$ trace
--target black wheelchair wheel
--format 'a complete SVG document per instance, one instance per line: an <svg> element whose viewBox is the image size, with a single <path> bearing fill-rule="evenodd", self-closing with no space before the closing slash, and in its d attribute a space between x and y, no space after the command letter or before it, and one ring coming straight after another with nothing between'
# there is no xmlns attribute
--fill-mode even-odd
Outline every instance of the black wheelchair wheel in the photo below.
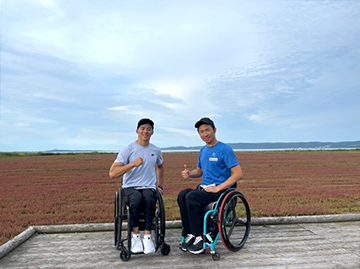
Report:
<svg viewBox="0 0 360 269"><path fill-rule="evenodd" d="M161 251L162 255L166 256L167 255L170 253L170 245L166 244L167 243L163 243L161 247Z"/></svg>
<svg viewBox="0 0 360 269"><path fill-rule="evenodd" d="M165 212L164 205L162 197L162 195L157 189L157 195L158 197L156 205L155 212L153 227L155 244L156 249L157 251L159 247L163 245L165 236Z"/></svg>
<svg viewBox="0 0 360 269"><path fill-rule="evenodd" d="M158 209L159 214L160 224L160 233L162 236L162 238L165 238L165 228L166 224L165 217L165 208L164 203L162 198L162 194L158 192L158 203L159 211Z"/></svg>
<svg viewBox="0 0 360 269"><path fill-rule="evenodd" d="M117 191L115 196L114 211L114 244L117 248L118 246L118 193Z"/></svg>
<svg viewBox="0 0 360 269"><path fill-rule="evenodd" d="M127 226L127 235L128 247L128 251L131 252L131 247L132 233L131 222L130 209L129 205L124 206L126 207L126 213L128 225Z"/></svg>
<svg viewBox="0 0 360 269"><path fill-rule="evenodd" d="M218 224L220 233L220 237L222 242L226 249L230 251L235 252L241 249L244 245L248 237L250 232L251 220L250 208L247 201L244 196L240 192L236 191L230 191L225 197L222 202L220 207L219 214L219 222Z"/></svg>
<svg viewBox="0 0 360 269"><path fill-rule="evenodd" d="M120 257L122 261L129 261L129 260L131 257L131 252L127 250L122 250L120 253Z"/></svg>
<svg viewBox="0 0 360 269"><path fill-rule="evenodd" d="M212 254L212 258L215 262L216 261L220 260L220 254L216 252Z"/></svg>
<svg viewBox="0 0 360 269"><path fill-rule="evenodd" d="M114 237L115 245L117 249L120 249L121 237L122 230L123 214L124 209L122 205L123 205L123 194L121 189L118 189L120 190L116 193L115 200L115 207L114 211L115 216L114 225Z"/></svg>

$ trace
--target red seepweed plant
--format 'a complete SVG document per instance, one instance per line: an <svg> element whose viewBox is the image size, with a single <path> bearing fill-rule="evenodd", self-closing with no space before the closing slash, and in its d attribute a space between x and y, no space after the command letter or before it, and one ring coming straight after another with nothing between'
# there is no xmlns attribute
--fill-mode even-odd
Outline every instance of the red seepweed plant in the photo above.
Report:
<svg viewBox="0 0 360 269"><path fill-rule="evenodd" d="M51 155L26 156L18 155L7 157L0 156L0 244L4 243L21 232L29 226L36 225L113 222L114 193L120 186L119 181L109 179L108 171L117 154L74 154L70 155L56 154ZM272 152L236 152L245 176L238 184L238 188L246 197L251 207L252 215L257 217L274 216L335 214L360 212L360 188L358 182L360 171L360 151L276 151ZM165 173L164 198L167 221L180 218L176 197L183 188L194 187L200 182L195 179L184 181L180 174L185 162L190 169L196 167L198 152L183 152L173 153L165 152L164 157Z"/></svg>

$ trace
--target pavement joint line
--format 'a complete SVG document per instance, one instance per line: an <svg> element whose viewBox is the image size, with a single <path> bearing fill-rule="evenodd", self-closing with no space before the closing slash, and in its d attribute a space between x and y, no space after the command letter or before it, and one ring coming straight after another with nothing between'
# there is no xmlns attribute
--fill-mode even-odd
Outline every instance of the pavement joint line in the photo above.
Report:
<svg viewBox="0 0 360 269"><path fill-rule="evenodd" d="M54 225L32 226L29 227L24 231L4 244L0 246L0 259L26 241L35 234L60 233L92 232L107 231L114 231L114 223L92 223L90 224L74 224ZM251 218L251 226L264 225L298 224L303 223L328 223L337 222L360 221L360 213L353 214L323 215L299 216L269 217ZM181 220L175 220L173 221L166 221L166 229L181 228Z"/></svg>

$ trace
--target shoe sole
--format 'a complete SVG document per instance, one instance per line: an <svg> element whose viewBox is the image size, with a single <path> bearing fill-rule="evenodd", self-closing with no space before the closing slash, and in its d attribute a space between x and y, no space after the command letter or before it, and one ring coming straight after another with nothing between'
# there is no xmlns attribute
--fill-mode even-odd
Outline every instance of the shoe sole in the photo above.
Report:
<svg viewBox="0 0 360 269"><path fill-rule="evenodd" d="M189 250L187 251L193 254L197 254L195 255L199 254L202 254L204 251L204 249L199 249L201 250Z"/></svg>

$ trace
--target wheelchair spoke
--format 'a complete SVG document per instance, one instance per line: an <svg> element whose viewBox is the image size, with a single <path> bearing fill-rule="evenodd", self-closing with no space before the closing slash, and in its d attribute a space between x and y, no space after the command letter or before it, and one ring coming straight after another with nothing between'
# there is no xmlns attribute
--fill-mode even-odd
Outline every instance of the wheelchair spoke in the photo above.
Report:
<svg viewBox="0 0 360 269"><path fill-rule="evenodd" d="M241 226L245 226L247 222L248 221L245 221L242 219L237 218L236 221L236 225L240 226L237 224L240 224Z"/></svg>
<svg viewBox="0 0 360 269"><path fill-rule="evenodd" d="M230 238L234 229L235 225L235 224L233 221L232 223L229 230L228 234L228 238Z"/></svg>

